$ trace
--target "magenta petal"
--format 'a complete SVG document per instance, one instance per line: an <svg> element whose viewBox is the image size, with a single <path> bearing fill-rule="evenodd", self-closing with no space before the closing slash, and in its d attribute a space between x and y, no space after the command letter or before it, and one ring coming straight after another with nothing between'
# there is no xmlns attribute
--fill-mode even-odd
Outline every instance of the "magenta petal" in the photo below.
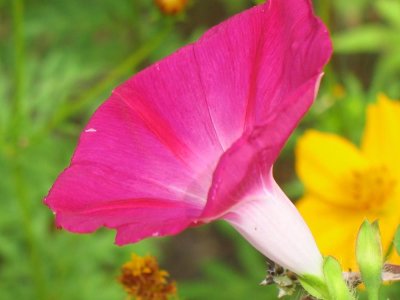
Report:
<svg viewBox="0 0 400 300"><path fill-rule="evenodd" d="M118 229L117 243L122 244L135 241L148 236L174 234L198 221L207 221L223 216L250 194L263 188L263 180L270 171L273 163L292 130L313 101L323 65L327 62L331 52L330 40L324 26L313 15L309 0L270 0L269 2L246 11L211 29L196 43L183 48L169 57L144 70L117 88L109 99L98 109L82 134L70 166L56 181L45 202L55 213L58 225L75 232L90 232L102 226Z"/></svg>
<svg viewBox="0 0 400 300"><path fill-rule="evenodd" d="M57 180L45 201L55 213L58 225L74 232L90 232L102 226L118 229L117 243L121 244L136 241L147 236L173 234L187 227L192 220L201 213L204 203L207 190L202 187L198 176L180 155L184 146L178 145L172 132L168 132L168 128L162 128L166 142L152 133L148 127L126 103L114 95L98 109L81 136L79 144L70 166ZM169 143L169 149L164 143Z"/></svg>
<svg viewBox="0 0 400 300"><path fill-rule="evenodd" d="M272 0L267 4L254 9L254 15L251 20L255 24L253 28L244 34L249 37L246 45L254 45L252 52L252 59L247 60L247 77L251 79L244 88L248 89L244 128L241 137L223 155L219 162L213 177L213 182L209 192L207 204L201 218L208 221L219 217L239 202L249 193L262 189L262 179L268 175L281 149L298 122L308 109L314 100L322 73L322 68L329 58L332 50L330 40L326 29L322 23L312 15L312 10L309 1L297 0L282 1ZM261 28L261 32L256 31Z"/></svg>
<svg viewBox="0 0 400 300"><path fill-rule="evenodd" d="M320 74L331 53L331 44L326 28L312 13L310 1L306 0L272 0L267 3L256 7L234 17L210 30L194 45L193 49L206 96L211 118L218 137L224 149L228 148L246 131L251 130L254 125L267 123L277 116L281 108L291 104L287 98L310 79L315 78Z"/></svg>
<svg viewBox="0 0 400 300"><path fill-rule="evenodd" d="M277 110L274 118L262 125L254 126L252 130L243 134L243 135L229 150L225 152L220 160L215 172L207 203L202 215L202 218L209 221L220 217L238 203L242 201L248 195L265 189L265 182L269 181L268 177L272 170L272 166L288 137L311 104L315 96L315 90L319 80L319 76L311 79L284 100L291 105L284 105Z"/></svg>

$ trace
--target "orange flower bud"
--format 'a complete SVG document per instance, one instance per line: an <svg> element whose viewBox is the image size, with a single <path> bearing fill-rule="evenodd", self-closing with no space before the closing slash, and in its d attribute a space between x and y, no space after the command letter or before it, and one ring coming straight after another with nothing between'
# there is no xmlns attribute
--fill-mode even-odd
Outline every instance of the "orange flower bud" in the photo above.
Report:
<svg viewBox="0 0 400 300"><path fill-rule="evenodd" d="M155 3L164 14L170 15L174 15L182 11L186 6L188 1L186 0L155 0Z"/></svg>

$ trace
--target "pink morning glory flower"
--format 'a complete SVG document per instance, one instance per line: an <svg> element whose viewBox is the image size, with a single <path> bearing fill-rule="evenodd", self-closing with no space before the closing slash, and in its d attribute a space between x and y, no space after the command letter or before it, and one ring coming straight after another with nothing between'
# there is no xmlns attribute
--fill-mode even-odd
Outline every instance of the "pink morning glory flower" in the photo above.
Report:
<svg viewBox="0 0 400 300"><path fill-rule="evenodd" d="M295 208L273 179L272 166L288 137L314 100L323 68L331 53L331 44L326 28L313 14L310 0L271 0L231 18L206 32L196 43L189 45L137 74L115 89L109 99L99 107L82 134L70 166L59 176L44 202L55 212L57 225L73 232L84 233L91 232L102 226L117 229L116 243L120 245L136 242L146 237L176 234L189 227L221 219L230 223L259 251L277 263L299 274L322 275L322 257L308 228Z"/></svg>

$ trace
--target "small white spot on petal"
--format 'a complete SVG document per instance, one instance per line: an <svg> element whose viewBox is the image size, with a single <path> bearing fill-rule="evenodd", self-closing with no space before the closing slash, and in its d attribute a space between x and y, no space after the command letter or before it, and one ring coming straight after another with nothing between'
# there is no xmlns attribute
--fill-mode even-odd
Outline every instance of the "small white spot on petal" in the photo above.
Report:
<svg viewBox="0 0 400 300"><path fill-rule="evenodd" d="M159 232L157 232L159 231L155 232L151 235L154 237L159 236Z"/></svg>
<svg viewBox="0 0 400 300"><path fill-rule="evenodd" d="M84 131L87 133L91 132L95 132L98 131L94 128L89 128Z"/></svg>

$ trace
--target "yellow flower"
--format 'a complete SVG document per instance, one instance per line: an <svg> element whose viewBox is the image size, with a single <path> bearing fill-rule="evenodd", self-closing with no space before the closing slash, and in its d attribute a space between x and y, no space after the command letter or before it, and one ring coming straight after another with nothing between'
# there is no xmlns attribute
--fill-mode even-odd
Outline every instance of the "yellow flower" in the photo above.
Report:
<svg viewBox="0 0 400 300"><path fill-rule="evenodd" d="M332 255L338 258L344 268L356 269L355 244L358 228L366 218L372 221L378 218L382 236L383 251L387 252L390 248L397 226L400 222L400 102L391 100L380 94L377 103L368 106L367 111L366 126L360 149L341 137L333 134L324 133L311 130L299 139L296 149L296 170L306 189L305 195L297 204L298 208L308 224L321 250L324 255ZM388 260L393 263L399 263L400 259L393 251Z"/></svg>
<svg viewBox="0 0 400 300"><path fill-rule="evenodd" d="M120 283L124 286L125 291L136 300L167 300L171 296L176 295L176 286L175 282L171 282L167 279L169 275L167 271L159 269L158 263L154 257L149 255L144 257L141 257L135 254L132 254L131 260L123 265L121 269L121 274L119 278Z"/></svg>

